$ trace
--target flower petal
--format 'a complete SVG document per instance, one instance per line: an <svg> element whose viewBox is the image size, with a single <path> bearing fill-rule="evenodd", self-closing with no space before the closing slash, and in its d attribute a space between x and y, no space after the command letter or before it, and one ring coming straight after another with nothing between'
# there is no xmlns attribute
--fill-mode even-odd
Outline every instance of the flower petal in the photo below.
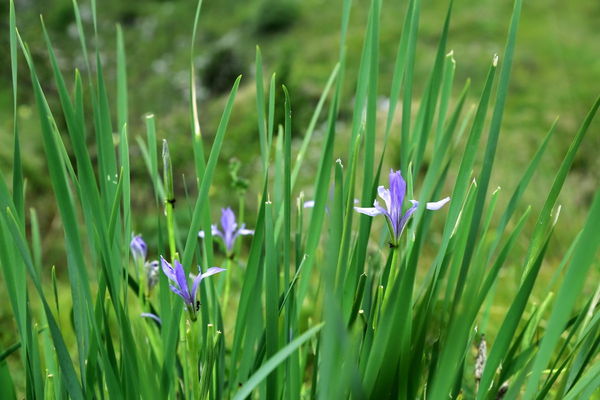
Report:
<svg viewBox="0 0 600 400"><path fill-rule="evenodd" d="M223 236L222 232L219 230L217 226L213 224L212 226L211 224L211 233L213 236L217 236L222 238Z"/></svg>
<svg viewBox="0 0 600 400"><path fill-rule="evenodd" d="M140 234L132 237L132 239L130 243L130 247L134 260L145 260L147 256L147 245Z"/></svg>
<svg viewBox="0 0 600 400"><path fill-rule="evenodd" d="M140 316L146 318L150 318L157 322L160 326L162 323L162 322L160 318L156 315L151 313L141 313Z"/></svg>
<svg viewBox="0 0 600 400"><path fill-rule="evenodd" d="M378 193L382 200L383 199L386 205L387 210L391 210L392 204L391 202L390 191L383 186L379 186L378 189Z"/></svg>
<svg viewBox="0 0 600 400"><path fill-rule="evenodd" d="M358 212L372 217L382 214L382 213L379 209L374 207L371 208L355 207L354 206L354 210Z"/></svg>
<svg viewBox="0 0 600 400"><path fill-rule="evenodd" d="M305 201L303 205L303 208L314 208L315 204L315 201L313 200L307 200L309 201Z"/></svg>
<svg viewBox="0 0 600 400"><path fill-rule="evenodd" d="M161 256L161 265L164 273L167 277L169 279L173 281L177 281L174 270L173 269L171 265Z"/></svg>
<svg viewBox="0 0 600 400"><path fill-rule="evenodd" d="M187 299L183 292L181 292L178 288L173 285L169 285L170 290L179 296L186 302L187 302Z"/></svg>
<svg viewBox="0 0 600 400"><path fill-rule="evenodd" d="M223 230L223 232L226 236L234 231L237 227L236 218L234 213L230 207L221 209L222 213L220 222Z"/></svg>
<svg viewBox="0 0 600 400"><path fill-rule="evenodd" d="M194 276L190 274L190 276L193 280L191 295L192 300L194 300L196 299L196 295L197 289L202 279L203 279L202 274L198 273L200 274L198 274Z"/></svg>
<svg viewBox="0 0 600 400"><path fill-rule="evenodd" d="M191 296L192 302L196 297L196 295L197 289L200 283L204 278L215 274L220 272L225 271L225 269L217 267L209 267L205 273L200 273L194 277L193 278L193 284L192 289Z"/></svg>
<svg viewBox="0 0 600 400"><path fill-rule="evenodd" d="M443 199L436 202L427 202L426 204L426 208L429 210L438 210L441 208L450 201L450 197L447 197Z"/></svg>
<svg viewBox="0 0 600 400"><path fill-rule="evenodd" d="M227 251L230 252L233 248L234 244L236 240L239 235L249 235L254 234L254 230L245 229L245 224L242 224L241 228L236 231L230 239L229 243L230 244L226 243Z"/></svg>
<svg viewBox="0 0 600 400"><path fill-rule="evenodd" d="M398 237L401 235L409 219L414 213L417 209L419 204L419 202L415 200L410 200L410 201L413 205L406 212L401 218L398 225L397 236Z"/></svg>
<svg viewBox="0 0 600 400"><path fill-rule="evenodd" d="M189 300L190 296L188 289L187 278L186 278L184 269L181 263L177 260L174 261L175 266L174 270L175 270L176 281L181 291L187 300L188 298Z"/></svg>
<svg viewBox="0 0 600 400"><path fill-rule="evenodd" d="M406 183L401 174L401 170L395 171L391 170L389 176L390 186L389 191L391 203L391 207L388 208L388 211L393 215L397 209L400 213L402 208L402 207L406 193Z"/></svg>
<svg viewBox="0 0 600 400"><path fill-rule="evenodd" d="M202 278L203 279L207 277L221 272L226 270L226 269L218 267L211 267L207 269L207 271L201 274Z"/></svg>
<svg viewBox="0 0 600 400"><path fill-rule="evenodd" d="M387 210L381 206L379 204L377 200L374 200L373 206L381 213L379 214L383 214L389 218L390 218L390 214L388 210Z"/></svg>
<svg viewBox="0 0 600 400"><path fill-rule="evenodd" d="M238 234L241 235L252 235L254 234L254 230L242 228L238 230Z"/></svg>

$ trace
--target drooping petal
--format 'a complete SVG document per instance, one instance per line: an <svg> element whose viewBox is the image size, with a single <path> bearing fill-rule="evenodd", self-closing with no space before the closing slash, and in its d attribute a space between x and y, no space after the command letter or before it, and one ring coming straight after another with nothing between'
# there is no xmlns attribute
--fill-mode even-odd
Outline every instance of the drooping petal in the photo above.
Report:
<svg viewBox="0 0 600 400"><path fill-rule="evenodd" d="M409 219L414 213L418 209L419 202L415 200L409 200L413 204L402 217L400 223L400 229L397 235L401 234ZM436 202L426 202L426 209L431 210L438 210L450 201L450 197L448 197Z"/></svg>
<svg viewBox="0 0 600 400"><path fill-rule="evenodd" d="M211 267L207 269L207 271L201 274L202 278L203 279L209 276L225 271L226 269L218 267Z"/></svg>
<svg viewBox="0 0 600 400"><path fill-rule="evenodd" d="M239 235L252 235L254 234L254 230L244 228L244 225L241 226L243 227L239 229L238 232Z"/></svg>
<svg viewBox="0 0 600 400"><path fill-rule="evenodd" d="M194 277L193 278L193 284L191 293L191 297L192 301L196 298L196 293L200 283L203 279L209 276L210 276L226 270L224 268L214 267L209 267L205 273L200 273Z"/></svg>
<svg viewBox="0 0 600 400"><path fill-rule="evenodd" d="M173 285L169 285L170 290L179 296L186 302L187 302L187 299L184 293L176 287Z"/></svg>
<svg viewBox="0 0 600 400"><path fill-rule="evenodd" d="M401 218L399 222L398 227L397 237L399 237L403 231L409 219L414 213L417 209L419 204L419 202L415 200L411 200L409 201L413 204L406 212Z"/></svg>
<svg viewBox="0 0 600 400"><path fill-rule="evenodd" d="M160 325L162 324L162 322L160 318L156 315L151 313L141 313L140 316L146 318L150 318L152 319Z"/></svg>
<svg viewBox="0 0 600 400"><path fill-rule="evenodd" d="M222 238L223 236L222 234L216 225L212 224L214 225L211 225L211 234L213 237L217 236ZM198 236L203 239L205 238L205 233L202 229L198 232Z"/></svg>
<svg viewBox="0 0 600 400"><path fill-rule="evenodd" d="M370 208L358 207L354 207L354 210L358 212L372 217L382 214L382 213L379 208L374 207Z"/></svg>
<svg viewBox="0 0 600 400"><path fill-rule="evenodd" d="M438 210L441 208L450 201L450 197L447 197L443 199L436 202L427 202L426 204L426 208L429 210Z"/></svg>
<svg viewBox="0 0 600 400"><path fill-rule="evenodd" d="M161 265L164 273L167 277L169 279L176 282L177 280L176 275L175 277L175 272L172 267L170 263L168 263L161 255Z"/></svg>

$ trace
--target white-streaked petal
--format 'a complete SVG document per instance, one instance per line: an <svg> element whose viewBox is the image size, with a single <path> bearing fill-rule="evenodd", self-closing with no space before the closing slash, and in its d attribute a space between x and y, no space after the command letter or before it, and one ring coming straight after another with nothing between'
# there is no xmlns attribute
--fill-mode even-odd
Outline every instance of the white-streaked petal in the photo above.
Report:
<svg viewBox="0 0 600 400"><path fill-rule="evenodd" d="M222 233L215 224L211 225L211 232L212 236L218 236L222 238L223 238L223 234Z"/></svg>
<svg viewBox="0 0 600 400"><path fill-rule="evenodd" d="M237 231L238 235L252 235L254 234L254 230L243 228L242 228Z"/></svg>
<svg viewBox="0 0 600 400"><path fill-rule="evenodd" d="M315 204L315 201L313 200L307 200L309 201L305 201L303 205L303 208L313 208Z"/></svg>
<svg viewBox="0 0 600 400"><path fill-rule="evenodd" d="M376 208L380 213L381 214L385 215L390 218L390 214L388 210L387 210L379 204L377 200L375 200L373 204L374 208Z"/></svg>
<svg viewBox="0 0 600 400"><path fill-rule="evenodd" d="M167 277L169 279L173 281L177 281L177 279L175 275L175 272L172 267L170 263L168 263L161 255L161 265L164 273Z"/></svg>
<svg viewBox="0 0 600 400"><path fill-rule="evenodd" d="M391 209L391 202L390 191L383 186L378 186L378 194L384 201L386 205L387 210L390 211Z"/></svg>
<svg viewBox="0 0 600 400"><path fill-rule="evenodd" d="M140 316L144 318L150 318L157 322L160 326L162 323L162 322L160 318L156 315L151 313L141 313Z"/></svg>
<svg viewBox="0 0 600 400"><path fill-rule="evenodd" d="M354 207L355 211L373 217L382 214L382 212L378 209L374 207L370 208L356 207Z"/></svg>
<svg viewBox="0 0 600 400"><path fill-rule="evenodd" d="M209 267L202 275L201 273L202 279L203 279L207 277L221 272L226 270L224 268L216 267Z"/></svg>
<svg viewBox="0 0 600 400"><path fill-rule="evenodd" d="M426 208L429 210L438 210L441 208L450 201L450 197L447 197L443 199L436 202L430 202L426 203Z"/></svg>

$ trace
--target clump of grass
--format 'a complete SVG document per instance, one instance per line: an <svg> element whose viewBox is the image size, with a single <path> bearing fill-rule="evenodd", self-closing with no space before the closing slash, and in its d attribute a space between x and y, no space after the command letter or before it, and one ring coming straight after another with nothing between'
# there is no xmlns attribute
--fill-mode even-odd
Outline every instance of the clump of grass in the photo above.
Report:
<svg viewBox="0 0 600 400"><path fill-rule="evenodd" d="M76 2L74 6L87 72L76 71L70 90L57 64L50 38L44 34L62 110L51 110L27 45L18 33L12 0L10 6L10 37L15 117L13 190L0 179L0 262L20 338L0 355L0 385L6 398L15 397L15 384L4 360L18 350L25 377L25 395L29 398L269 398L477 398L587 398L598 388L599 297L579 298L591 267L598 264L600 191L596 191L586 222L556 271L557 296L550 296L539 306L531 305L531 296L558 218L557 197L600 103L598 99L573 139L529 238L522 231L533 210L521 210L521 198L542 159L556 125L551 126L503 210L498 207L501 191L489 191L516 42L521 0L516 0L504 53L493 57L475 113L464 112L470 84L465 84L457 100L452 97L456 64L447 47L452 2L442 28L438 48L418 109L413 112L413 74L421 1L409 1L399 42L385 123L378 126L380 0L371 1L354 100L351 135L337 161L338 115L346 66L345 43L352 2L343 2L339 63L334 67L297 153L292 155L292 94L275 86L275 75L265 89L260 49L256 57L256 85L261 187L258 210L245 210L246 187L235 191L237 215L225 205L212 205L208 197L242 77L235 79L207 157L195 91L194 44L201 9L199 4L194 20L190 58L190 157L194 157L197 186L186 192L194 205L179 214L174 171L166 141L160 161L154 116L148 116L146 138L136 138L145 160L156 206L156 240L147 243L132 234L138 216L131 206L126 57L121 31L117 36L117 99L112 103L108 97L98 48L93 61L88 59L87 42ZM63 224L69 289L58 288L56 271L43 263L35 212L25 215L25 189L17 120L17 52L20 47L30 70L50 180ZM493 304L494 289L503 284L501 271L515 264L520 283L496 329L485 340L476 330ZM297 183L308 150L320 152L312 191L311 207L306 207ZM399 135L401 158L390 165L385 156L391 135ZM316 122L326 120L322 148L310 148ZM372 224L375 214L384 214L390 234ZM212 226L211 208L223 208L220 226ZM528 243L526 258L514 256L515 243ZM256 213L254 230L242 225L245 213ZM397 107L402 109L400 131L391 129ZM284 124L275 127L275 109L284 107ZM58 308L60 296L72 297L72 309ZM61 132L54 119L59 111L66 122L66 132ZM384 186L381 171L402 170L390 174L389 192ZM148 259L149 252L163 257L156 283L157 261ZM245 233L250 246L246 253L237 242ZM436 248L431 262L424 257L425 246ZM70 138L72 154L67 153L63 133ZM283 104L275 104L277 90L283 90ZM427 204L449 193L451 200ZM385 201L385 208L374 202L377 194ZM469 356L479 342L479 358ZM403 198L419 199L409 208ZM482 145L483 164L475 163ZM89 100L94 115L84 114ZM93 160L88 141L98 150ZM446 214L426 211L445 207ZM85 129L90 119L94 137ZM93 28L97 15L92 1Z"/></svg>

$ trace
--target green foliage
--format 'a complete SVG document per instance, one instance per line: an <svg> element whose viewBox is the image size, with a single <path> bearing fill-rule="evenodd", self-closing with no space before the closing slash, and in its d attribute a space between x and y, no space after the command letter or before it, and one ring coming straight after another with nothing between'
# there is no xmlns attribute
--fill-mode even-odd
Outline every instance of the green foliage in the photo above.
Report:
<svg viewBox="0 0 600 400"><path fill-rule="evenodd" d="M297 0L262 0L261 5L256 13L255 28L258 33L263 34L274 34L290 28L295 23L299 17L299 5L297 4Z"/></svg>
<svg viewBox="0 0 600 400"><path fill-rule="evenodd" d="M0 352L0 389L3 398L251 398L478 398L589 398L598 388L600 339L599 287L594 287L600 244L600 190L596 188L582 229L570 239L551 285L558 294L544 293L541 305L537 305L535 293L541 270L558 265L548 257L559 221L558 198L600 105L598 98L575 135L552 184L541 196L544 203L531 233L526 228L530 214L538 209L526 206L523 195L535 177L558 123L552 124L510 196L490 188L501 143L502 123L510 95L510 81L522 0L515 1L504 53L493 57L473 113L464 111L470 88L468 81L455 99L454 94L457 66L448 46L453 5L450 0L428 77L421 83L415 68L421 11L421 0L408 1L391 78L381 72L382 21L388 11L380 0L370 2L356 78L347 73L353 61L346 53L352 1L342 2L340 48L306 130L295 117L295 92L279 84L274 73L265 87L262 52L256 49L256 82L244 85L228 71L215 90L230 89L217 128L207 136L202 129L198 102L195 46L202 2L196 8L189 59L189 130L183 154L176 154L158 129L154 114L146 117L146 135L131 141L128 49L122 29L117 27L116 98L111 98L101 53L95 1L91 12L96 48L89 58L84 20L76 2L72 2L86 70L65 79L49 35L42 23L56 100L37 71L39 63L20 34L12 0L9 12L9 35L13 89L14 136L12 187L0 176L0 266L19 339ZM26 62L34 95L46 169L62 225L67 275L45 262L37 212L25 213L27 195L17 97L19 48ZM407 180L407 195L420 201L403 236L389 240L380 221L354 211L356 196L363 207L371 207L389 170L400 166ZM182 297L168 289L173 280L160 272L156 288L149 284L149 260L129 256L132 232L144 231L150 257L182 263L184 270L176 282L220 264L227 270L201 282L197 298L187 299L187 313L183 313ZM259 160L256 176L249 177L237 161L223 160L229 141L228 131L241 97L256 87L257 130L244 151ZM214 250L214 236L224 236L211 228L211 209L227 206L214 200L217 192L238 206L238 229L250 213L255 228L247 250L238 244L224 252ZM132 202L135 178L154 191L148 218ZM424 203L452 192L446 213L429 213ZM174 157L194 159L193 179L181 178ZM349 137L340 128L344 106L351 97L355 103L349 115ZM138 150L148 174L141 179L131 171ZM386 80L391 81L388 109L377 107ZM233 185L215 185L217 174L230 175ZM234 65L229 58L215 59L213 69ZM274 19L287 28L296 17L291 14ZM305 199L299 183L312 181ZM295 143L292 132L305 132L301 143ZM251 195L258 199L256 208L245 203ZM5 361L18 352L19 360L9 365ZM501 300L494 296L498 286L503 286ZM492 307L502 310L488 320ZM475 371L473 351L479 347ZM140 229L141 219L153 221Z"/></svg>

